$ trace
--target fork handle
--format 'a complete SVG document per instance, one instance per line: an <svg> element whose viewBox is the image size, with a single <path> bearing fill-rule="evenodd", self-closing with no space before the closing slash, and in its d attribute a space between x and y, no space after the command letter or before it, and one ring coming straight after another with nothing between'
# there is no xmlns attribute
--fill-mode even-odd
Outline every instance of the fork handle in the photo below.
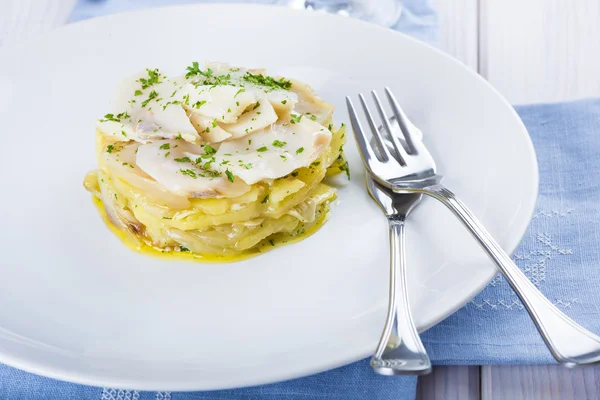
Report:
<svg viewBox="0 0 600 400"><path fill-rule="evenodd" d="M592 364L600 362L600 337L587 330L565 315L544 296L529 280L497 243L461 200L456 197L452 192L441 185L437 184L425 189L418 190L418 192L426 194L440 201L452 211L468 229L488 255L495 263L500 271L524 305L553 356L560 363L568 367Z"/></svg>
<svg viewBox="0 0 600 400"><path fill-rule="evenodd" d="M406 274L404 217L398 216L388 217L390 237L390 275L388 311L384 329L375 353L371 361L372 368L379 374L388 375L410 374L417 375L428 374L431 370L431 364L412 319L408 298Z"/></svg>

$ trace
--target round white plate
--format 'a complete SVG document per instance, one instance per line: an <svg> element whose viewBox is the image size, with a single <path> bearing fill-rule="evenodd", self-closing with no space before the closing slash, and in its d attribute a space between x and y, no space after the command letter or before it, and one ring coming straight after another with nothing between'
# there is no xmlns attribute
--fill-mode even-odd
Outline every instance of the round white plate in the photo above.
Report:
<svg viewBox="0 0 600 400"><path fill-rule="evenodd" d="M147 67L158 67L168 73L181 73L193 60L220 60L236 65L266 67L269 71L302 79L313 85L326 100L335 104L337 122L348 120L343 97L390 85L408 114L420 128L447 184L466 202L508 252L515 250L530 220L536 199L538 180L535 154L525 128L511 107L485 81L453 59L417 41L385 29L343 17L250 5L199 5L152 10L97 19L65 27L33 41L0 52L0 119L2 127L1 194L0 362L43 375L86 384L153 390L193 390L225 388L272 382L319 372L369 356L380 336L387 304L388 248L386 220L366 194L363 168L351 137L346 147L353 174L351 183L339 192L340 204L332 209L331 219L315 236L247 261L221 265L163 261L131 252L105 227L81 183L86 172L95 168L94 122L104 114L118 80ZM428 198L412 215L407 228L410 298L417 325L425 330L458 309L486 285L496 270L448 210Z"/></svg>

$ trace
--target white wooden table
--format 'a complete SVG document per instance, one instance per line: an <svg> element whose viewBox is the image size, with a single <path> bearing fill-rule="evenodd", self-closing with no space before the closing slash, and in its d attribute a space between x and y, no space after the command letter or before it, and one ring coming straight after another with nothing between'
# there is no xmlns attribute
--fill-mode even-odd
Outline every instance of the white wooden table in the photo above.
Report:
<svg viewBox="0 0 600 400"><path fill-rule="evenodd" d="M600 0L434 0L439 12L441 47L487 79L513 104L536 103L562 101L585 97L600 97ZM569 400L600 399L600 367L590 367L572 370L554 366L529 366L437 367L432 374L419 380L417 400Z"/></svg>

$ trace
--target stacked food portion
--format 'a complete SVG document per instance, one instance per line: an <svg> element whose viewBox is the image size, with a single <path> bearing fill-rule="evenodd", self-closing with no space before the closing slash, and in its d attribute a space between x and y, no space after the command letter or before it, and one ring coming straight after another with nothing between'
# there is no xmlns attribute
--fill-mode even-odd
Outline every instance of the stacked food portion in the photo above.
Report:
<svg viewBox="0 0 600 400"><path fill-rule="evenodd" d="M235 260L266 251L278 244L294 241L314 231L324 219L337 191L323 181L327 176L348 171L342 148L345 141L344 127L335 130L332 123L333 106L320 99L309 86L297 81L266 75L263 70L248 70L218 63L209 63L202 68L195 61L182 76L169 78L156 69L149 69L121 84L113 106L114 110L99 120L96 126L98 170L88 173L83 184L94 196L107 223L127 245L137 250L162 254L176 254L214 261Z"/></svg>

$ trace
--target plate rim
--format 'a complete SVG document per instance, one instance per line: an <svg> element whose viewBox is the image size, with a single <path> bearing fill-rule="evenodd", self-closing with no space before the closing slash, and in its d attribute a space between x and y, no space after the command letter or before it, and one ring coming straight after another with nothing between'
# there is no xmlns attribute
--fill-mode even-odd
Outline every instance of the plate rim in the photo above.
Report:
<svg viewBox="0 0 600 400"><path fill-rule="evenodd" d="M233 386L222 386L212 389L200 389L191 382L187 381L165 384L143 381L112 381L88 375L82 375L53 366L11 355L0 350L0 362L15 368L42 376L72 383L101 387L116 387L126 390L165 391L179 391L186 392L202 390L212 390L247 387L268 384L316 374L352 363L369 356L373 349L356 349L356 357L340 357L316 368L305 367L292 373L285 373L253 383L249 382ZM507 246L508 253L512 255L522 241L533 218L539 194L539 168L537 155L528 131L515 109L499 91L480 75L457 59L437 48L401 32L357 19L351 19L353 24L361 25L368 29L384 31L389 35L396 35L419 46L426 48L456 65L486 86L505 107L510 110L511 116L518 124L525 139L524 143L533 168L529 171L534 184L532 197L522 206L528 210L527 217L516 224L514 237ZM166 9L222 9L224 13L233 8L246 8L250 11L264 9L273 10L282 13L309 15L316 18L347 20L349 17L326 13L319 13L269 4L235 3L202 3L198 4L181 4L130 10L113 14L104 15L63 25L48 32L31 37L21 41L9 43L0 49L0 59L14 51L39 43L43 43L64 32L76 29L82 25L104 24L105 20L159 13ZM425 326L419 326L419 331L423 332L436 325L463 307L485 288L497 273L496 269L490 272L481 283L464 295L457 305Z"/></svg>

